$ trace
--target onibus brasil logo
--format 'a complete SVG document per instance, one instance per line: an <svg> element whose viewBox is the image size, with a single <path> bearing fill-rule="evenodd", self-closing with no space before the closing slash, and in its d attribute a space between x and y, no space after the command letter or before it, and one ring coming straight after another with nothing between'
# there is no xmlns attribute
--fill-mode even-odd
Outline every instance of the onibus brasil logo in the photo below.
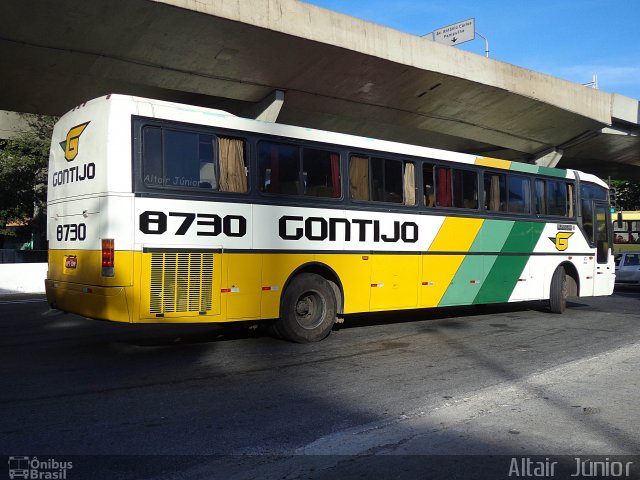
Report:
<svg viewBox="0 0 640 480"><path fill-rule="evenodd" d="M49 458L45 460L40 460L36 457L20 456L10 456L8 461L9 477L11 479L63 480L67 479L67 471L73 468L72 462L68 461L60 461Z"/></svg>

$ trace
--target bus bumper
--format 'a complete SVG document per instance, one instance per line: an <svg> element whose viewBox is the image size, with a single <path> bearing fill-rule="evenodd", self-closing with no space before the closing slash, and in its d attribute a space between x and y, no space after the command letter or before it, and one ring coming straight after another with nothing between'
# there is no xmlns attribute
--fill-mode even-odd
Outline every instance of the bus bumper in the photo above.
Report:
<svg viewBox="0 0 640 480"><path fill-rule="evenodd" d="M47 300L51 307L63 311L71 311L79 315L94 319L106 320L120 322L132 322L131 312L127 300L126 287L103 287L46 279L45 286Z"/></svg>

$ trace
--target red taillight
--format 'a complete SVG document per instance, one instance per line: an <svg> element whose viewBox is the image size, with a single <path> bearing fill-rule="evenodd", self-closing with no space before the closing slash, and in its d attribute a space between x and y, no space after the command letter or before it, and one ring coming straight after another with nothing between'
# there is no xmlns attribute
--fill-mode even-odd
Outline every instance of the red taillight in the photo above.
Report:
<svg viewBox="0 0 640 480"><path fill-rule="evenodd" d="M114 239L102 239L102 276L114 276Z"/></svg>

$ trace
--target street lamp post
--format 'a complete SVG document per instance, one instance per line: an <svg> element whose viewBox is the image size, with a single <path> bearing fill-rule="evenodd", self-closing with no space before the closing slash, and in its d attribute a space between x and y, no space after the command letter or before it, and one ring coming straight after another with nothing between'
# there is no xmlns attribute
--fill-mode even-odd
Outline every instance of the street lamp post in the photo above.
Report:
<svg viewBox="0 0 640 480"><path fill-rule="evenodd" d="M475 34L482 38L485 42L485 55L488 59L489 57L489 46L488 39L477 31L475 31Z"/></svg>

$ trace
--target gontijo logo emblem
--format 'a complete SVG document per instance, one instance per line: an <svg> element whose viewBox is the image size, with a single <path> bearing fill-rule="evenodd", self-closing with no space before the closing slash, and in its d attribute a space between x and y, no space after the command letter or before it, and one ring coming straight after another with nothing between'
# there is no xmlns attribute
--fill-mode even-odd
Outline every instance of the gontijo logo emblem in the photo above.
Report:
<svg viewBox="0 0 640 480"><path fill-rule="evenodd" d="M555 248L559 251L564 251L568 248L568 244L569 244L568 240L573 234L573 232L558 232L555 237L547 237L555 244Z"/></svg>
<svg viewBox="0 0 640 480"><path fill-rule="evenodd" d="M73 161L78 154L79 150L79 141L80 137L90 122L86 122L70 129L68 133L65 141L60 142L60 147L61 146L65 153L65 159L68 161Z"/></svg>

